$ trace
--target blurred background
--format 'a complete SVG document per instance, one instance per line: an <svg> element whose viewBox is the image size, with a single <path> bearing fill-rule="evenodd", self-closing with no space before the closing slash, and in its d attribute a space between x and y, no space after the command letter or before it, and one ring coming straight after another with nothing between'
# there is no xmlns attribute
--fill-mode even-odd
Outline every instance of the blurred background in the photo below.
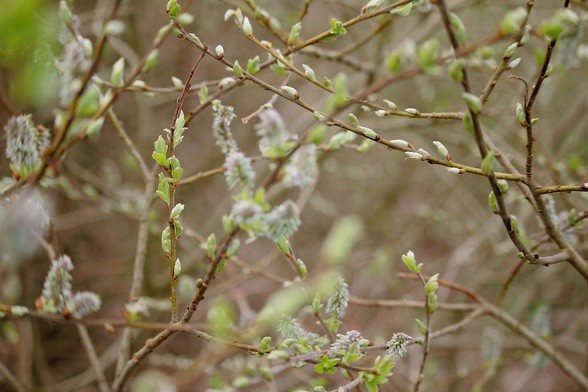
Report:
<svg viewBox="0 0 588 392"><path fill-rule="evenodd" d="M376 145L364 154L357 151L358 139L338 150L320 152L317 183L301 191L275 187L267 195L272 205L290 197L302 206L300 230L290 239L296 255L307 264L310 287L333 271L342 274L353 298L423 300L421 285L396 276L406 270L400 256L412 249L425 272L467 286L494 303L520 260L501 223L488 207L489 184L483 176L450 174L445 168L406 158L405 154ZM108 121L100 132L72 146L61 163L59 177L44 184L42 193L51 218L46 242L73 259L73 288L99 293L104 304L96 318L122 319L128 299L136 249L139 211L146 199L140 170ZM437 8L426 5L407 16L382 16L348 27L346 35L295 54L294 64L312 66L319 80L347 74L347 91L353 96L377 81L391 77L387 64L391 52L400 51L405 59L398 80L369 98L376 103L388 98L401 108L415 108L423 112L464 112L460 86L449 78L445 64L436 75L421 73L414 59L417 48L430 38L437 38L441 55L452 53ZM489 318L479 318L458 332L433 341L423 390L448 391L488 390L521 391L580 390L567 376L520 338ZM588 126L586 88L588 43L582 29L574 36L559 42L553 60L554 74L545 82L536 104L536 180L540 186L588 182ZM35 124L53 129L54 108L59 105L53 76L35 59L41 46L60 54L58 21L54 1L2 1L6 13L0 17L0 123L5 124L12 115L31 113ZM564 263L546 267L523 265L504 295L501 307L541 335L588 374L588 313L585 308L587 289L584 280L570 265ZM279 339L272 325L247 330L272 295L297 276L272 242L264 238L248 244L243 236L238 259L219 275L192 321L206 330L239 341L270 335ZM73 325L30 319L5 319L1 322L0 360L36 391L95 391L92 372ZM139 367L133 382L136 391L202 391L227 385L237 376L266 363L264 359L178 333L164 344ZM172 75L184 81L199 52L192 44L171 35L162 43L157 65L139 78L154 89L149 92L126 91L112 107L149 168L154 140L170 125L179 91L173 86ZM223 14L238 5L252 21L255 37L285 49L268 29L254 21L254 2L276 19L287 34L305 6L303 1L233 1L203 0L181 4L195 19L187 28L211 48L222 45L227 59L244 64L258 54L263 62L268 56ZM516 102L522 102L523 83L505 76L514 74L532 83L547 45L535 30L540 21L552 16L560 2L538 1L532 10L530 42L516 51L521 64L505 73L485 107L482 120L485 131L519 171L524 172L525 135L515 116ZM175 199L187 206L182 216L186 232L178 244L185 279L181 291L181 311L192 297L193 281L208 269L202 244L211 233L222 239L221 216L230 212L232 197L221 174L180 187ZM434 140L447 146L454 161L478 168L480 160L474 140L457 120L433 120L391 116L377 117L352 104L335 117L344 121L349 111L386 139L401 139L435 154ZM495 36L503 16L524 1L447 1L467 27L467 45L475 48L466 59L474 91L480 93L512 38ZM149 50L159 28L168 23L164 2L124 1L117 18L125 23L124 34L110 39L96 73L108 81L113 63L122 56L131 70ZM34 307L51 261L35 237L3 241L3 253L12 255L0 264L0 302ZM160 245L160 232L166 226L167 208L158 198L152 207L142 296L150 299L149 321L168 322L168 266ZM340 332L355 329L377 344L384 344L395 331L418 336L414 318L424 318L422 309L368 307L351 302ZM211 108L204 109L193 119L177 152L186 176L222 167L224 158L213 138ZM241 150L249 156L259 156L254 118L246 124L241 121L273 97L271 93L248 82L220 97L223 104L234 106L236 117L232 129ZM302 40L328 30L331 16L344 21L359 15L363 1L313 0L302 23ZM331 388L344 382L342 377L318 375L309 367L278 374L276 381L250 389L283 391L311 388L315 379L325 378ZM505 200L534 245L544 238L543 228L517 186L512 182ZM95 41L111 3L107 1L73 2L81 35ZM420 364L421 349L414 345L397 364L385 391L409 391ZM272 105L282 116L289 131L302 137L317 123L310 112L282 98ZM89 329L108 376L112 376L122 330ZM555 214L565 226L569 210L587 211L588 201L583 192L549 196ZM195 75L193 86L205 82L216 93L219 80L233 74L208 56ZM323 109L330 96L294 74L288 81L308 104ZM440 310L433 316L433 331L459 321L467 313ZM308 306L292 313L309 330L320 332ZM568 232L579 253L588 255L585 228ZM465 296L440 288L439 302L468 302ZM277 87L285 79L267 68L256 76ZM136 351L154 332L137 330L133 345ZM259 184L269 172L269 162L255 161ZM587 4L577 0L571 4L585 26ZM195 89L185 102L186 113L200 105ZM2 235L6 240L19 224L2 223ZM2 158L1 176L12 176L6 159ZM548 255L556 249L547 241L538 250ZM339 130L328 129L328 138Z"/></svg>

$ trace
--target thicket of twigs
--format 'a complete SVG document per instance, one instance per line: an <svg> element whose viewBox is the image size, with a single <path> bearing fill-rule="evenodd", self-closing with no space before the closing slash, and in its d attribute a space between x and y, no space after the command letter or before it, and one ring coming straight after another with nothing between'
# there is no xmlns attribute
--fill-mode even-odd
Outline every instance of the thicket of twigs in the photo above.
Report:
<svg viewBox="0 0 588 392"><path fill-rule="evenodd" d="M323 0L287 1L240 0L167 2L105 0L89 2L26 0L6 3L0 20L1 108L5 148L0 185L0 390L93 391L329 391L588 390L587 323L588 250L583 222L588 215L588 163L585 29L588 7L584 1Z"/></svg>

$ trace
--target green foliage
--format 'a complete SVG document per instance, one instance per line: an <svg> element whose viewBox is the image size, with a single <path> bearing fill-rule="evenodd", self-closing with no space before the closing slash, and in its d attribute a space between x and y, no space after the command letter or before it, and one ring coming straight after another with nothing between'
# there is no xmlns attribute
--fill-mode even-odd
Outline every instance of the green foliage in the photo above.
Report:
<svg viewBox="0 0 588 392"><path fill-rule="evenodd" d="M538 370L550 363L564 390L588 386L585 375L562 352L560 329L550 327L550 306L583 319L580 282L588 277L581 227L586 217L586 144L578 131L582 123L581 77L586 71L586 49L581 40L586 21L580 5L542 7L532 2L486 7L478 2L351 0L339 8L323 0L307 0L295 6L286 2L236 1L223 15L201 2L168 1L165 7L140 7L132 2L97 2L24 0L5 3L0 19L1 109L5 115L5 177L0 179L0 315L6 356L21 355L34 374L43 374L38 364L76 348L72 342L81 342L90 358L104 355L105 337L85 329L113 317L105 326L120 342L116 371L95 367L96 381L86 388L152 391L181 385L173 377L189 367L194 384L214 390L379 390L392 376L393 362L414 354L398 376L416 381L409 389L444 388L434 383L439 374L452 378L455 368L440 360L436 338L448 331L467 334L475 318L481 357L473 390L495 390L521 361ZM27 317L38 324L41 336L49 319L54 329L74 325L82 338L28 351L42 354L34 361L18 347L26 336L15 319ZM484 326L490 321L504 325L505 340L535 348L524 355L506 357L501 351L501 336ZM45 281L37 281L28 262L45 258L51 262ZM3 368L8 389L23 390L13 362ZM123 311L94 316L102 302L95 292L108 292L108 308ZM75 384L75 367L64 361L63 376ZM545 373L535 371L528 388L544 385ZM553 270L536 267L557 263L558 282L544 278ZM74 257L79 276L73 279L71 259L59 253L64 246ZM389 330L393 326L418 331L418 338ZM464 348L451 343L447 354L460 358ZM497 300L482 297L489 287L497 287ZM495 223L503 229L489 236L482 231ZM439 286L463 297L438 296ZM414 252L429 260L426 275ZM515 270L511 264L515 254L523 260ZM442 280L435 271L450 271ZM398 249L410 249L398 260ZM460 338L444 334L449 343ZM152 370L164 366L168 375ZM469 133L460 138L460 125ZM484 24L472 17L483 14Z"/></svg>

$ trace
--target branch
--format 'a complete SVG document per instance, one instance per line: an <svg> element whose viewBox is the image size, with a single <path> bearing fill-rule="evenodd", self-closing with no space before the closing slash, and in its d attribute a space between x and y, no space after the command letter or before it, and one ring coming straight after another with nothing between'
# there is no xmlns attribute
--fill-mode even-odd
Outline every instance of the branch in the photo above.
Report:
<svg viewBox="0 0 588 392"><path fill-rule="evenodd" d="M80 323L75 323L83 346L85 350L91 365L95 373L99 388L100 392L110 392L110 389L98 357L91 339L85 326Z"/></svg>
<svg viewBox="0 0 588 392"><path fill-rule="evenodd" d="M438 279L439 285L464 294L479 304L489 316L498 321L510 329L513 333L522 337L532 346L540 351L551 360L566 374L580 386L588 390L588 377L581 372L577 367L535 332L501 309L484 298L468 287L442 279ZM420 280L412 274L406 273L399 273L398 276L403 279L410 280Z"/></svg>

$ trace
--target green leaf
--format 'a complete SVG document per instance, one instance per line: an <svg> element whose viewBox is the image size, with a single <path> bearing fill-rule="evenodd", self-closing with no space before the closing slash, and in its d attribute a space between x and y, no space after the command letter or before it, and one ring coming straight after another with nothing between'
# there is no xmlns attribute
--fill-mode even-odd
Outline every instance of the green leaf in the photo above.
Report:
<svg viewBox="0 0 588 392"><path fill-rule="evenodd" d="M263 353L266 353L270 351L271 349L270 345L271 345L272 338L268 336L265 336L261 341L259 347L259 351Z"/></svg>
<svg viewBox="0 0 588 392"><path fill-rule="evenodd" d="M285 255L287 255L291 254L291 247L290 243L286 237L287 236L281 235L276 243L277 246L280 251Z"/></svg>
<svg viewBox="0 0 588 392"><path fill-rule="evenodd" d="M425 72L429 74L438 74L440 70L440 66L436 63L439 55L439 42L435 37L426 41L418 48L417 53L417 61L421 69Z"/></svg>
<svg viewBox="0 0 588 392"><path fill-rule="evenodd" d="M158 49L153 49L149 54L146 59L142 69L142 72L147 72L151 70L156 64L159 58L159 53L160 53Z"/></svg>
<svg viewBox="0 0 588 392"><path fill-rule="evenodd" d="M169 205L170 201L170 186L164 174L163 173L159 173L159 179L158 188L156 192L156 195L162 199L165 203Z"/></svg>
<svg viewBox="0 0 588 392"><path fill-rule="evenodd" d="M259 56L255 56L253 59L249 59L248 61L247 68L247 72L252 75L253 75L257 74L260 70L259 64L260 60Z"/></svg>
<svg viewBox="0 0 588 392"><path fill-rule="evenodd" d="M499 209L496 197L493 191L492 190L489 194L488 198L488 202L491 209L493 213L497 214L499 213Z"/></svg>
<svg viewBox="0 0 588 392"><path fill-rule="evenodd" d="M401 258L402 260L410 271L416 273L420 272L422 268L422 264L417 264L413 251L409 251L404 256L403 254Z"/></svg>
<svg viewBox="0 0 588 392"><path fill-rule="evenodd" d="M486 155L483 159L481 165L481 169L483 174L488 175L493 171L494 153L492 150L489 150Z"/></svg>
<svg viewBox="0 0 588 392"><path fill-rule="evenodd" d="M170 213L170 220L178 220L181 213L184 209L185 208L184 204L180 203L178 203L173 207L171 212Z"/></svg>
<svg viewBox="0 0 588 392"><path fill-rule="evenodd" d="M298 41L301 30L301 22L298 22L292 26L289 37L287 43L288 47L289 46L295 45Z"/></svg>
<svg viewBox="0 0 588 392"><path fill-rule="evenodd" d="M461 83L463 80L463 64L461 60L457 59L452 61L449 65L448 70L451 77L454 81Z"/></svg>
<svg viewBox="0 0 588 392"><path fill-rule="evenodd" d="M473 120L469 111L467 112L466 112L462 120L462 123L465 129L473 136L475 132Z"/></svg>
<svg viewBox="0 0 588 392"><path fill-rule="evenodd" d="M440 274L436 274L432 276L431 276L427 282L426 283L424 288L425 292L427 295L433 293L435 293L439 286L438 279L438 275Z"/></svg>
<svg viewBox="0 0 588 392"><path fill-rule="evenodd" d="M123 85L124 81L124 75L125 63L124 58L121 57L120 59L115 62L112 68L111 76L110 80L112 85L116 87L119 87Z"/></svg>
<svg viewBox="0 0 588 392"><path fill-rule="evenodd" d="M307 142L310 143L318 145L322 143L325 139L327 127L322 124L318 124L320 125L315 126L310 130L306 139Z"/></svg>
<svg viewBox="0 0 588 392"><path fill-rule="evenodd" d="M415 319L419 333L424 336L427 334L427 329L424 323L419 319Z"/></svg>
<svg viewBox="0 0 588 392"><path fill-rule="evenodd" d="M402 54L399 50L395 50L388 56L387 61L387 67L388 71L392 74L394 74L398 72L402 69Z"/></svg>
<svg viewBox="0 0 588 392"><path fill-rule="evenodd" d="M402 16L408 16L411 12L413 7L412 3L410 3L394 8L391 12L392 14L396 14Z"/></svg>
<svg viewBox="0 0 588 392"><path fill-rule="evenodd" d="M466 40L466 32L465 27L463 23L459 17L454 13L450 13L450 21L451 27L452 27L459 45L462 46L465 44Z"/></svg>
<svg viewBox="0 0 588 392"><path fill-rule="evenodd" d="M517 102L516 109L515 111L517 119L522 126L526 125L526 118L525 111L521 103Z"/></svg>
<svg viewBox="0 0 588 392"><path fill-rule="evenodd" d="M202 104L203 103L207 100L208 96L208 87L203 83L202 83L199 90L198 94L200 103Z"/></svg>
<svg viewBox="0 0 588 392"><path fill-rule="evenodd" d="M511 35L516 33L520 29L523 22L527 16L527 11L523 7L519 7L515 9L506 13L501 22L500 27L503 34L507 35Z"/></svg>
<svg viewBox="0 0 588 392"><path fill-rule="evenodd" d="M208 236L207 241L207 257L211 260L215 259L216 253L217 241L214 233L213 233Z"/></svg>
<svg viewBox="0 0 588 392"><path fill-rule="evenodd" d="M342 22L334 18L333 17L330 21L330 33L336 36L342 35L346 34L346 30L344 27Z"/></svg>
<svg viewBox="0 0 588 392"><path fill-rule="evenodd" d="M243 78L244 76L243 70L238 61L239 60L235 60L232 70L234 75L239 78Z"/></svg>
<svg viewBox="0 0 588 392"><path fill-rule="evenodd" d="M363 235L364 230L362 220L355 216L346 216L336 221L323 243L321 250L322 257L331 265L337 265L345 263L348 259L353 248Z"/></svg>
<svg viewBox="0 0 588 392"><path fill-rule="evenodd" d="M461 95L471 111L475 114L479 114L481 112L482 108L482 103L481 99L477 96L473 94L464 92Z"/></svg>

